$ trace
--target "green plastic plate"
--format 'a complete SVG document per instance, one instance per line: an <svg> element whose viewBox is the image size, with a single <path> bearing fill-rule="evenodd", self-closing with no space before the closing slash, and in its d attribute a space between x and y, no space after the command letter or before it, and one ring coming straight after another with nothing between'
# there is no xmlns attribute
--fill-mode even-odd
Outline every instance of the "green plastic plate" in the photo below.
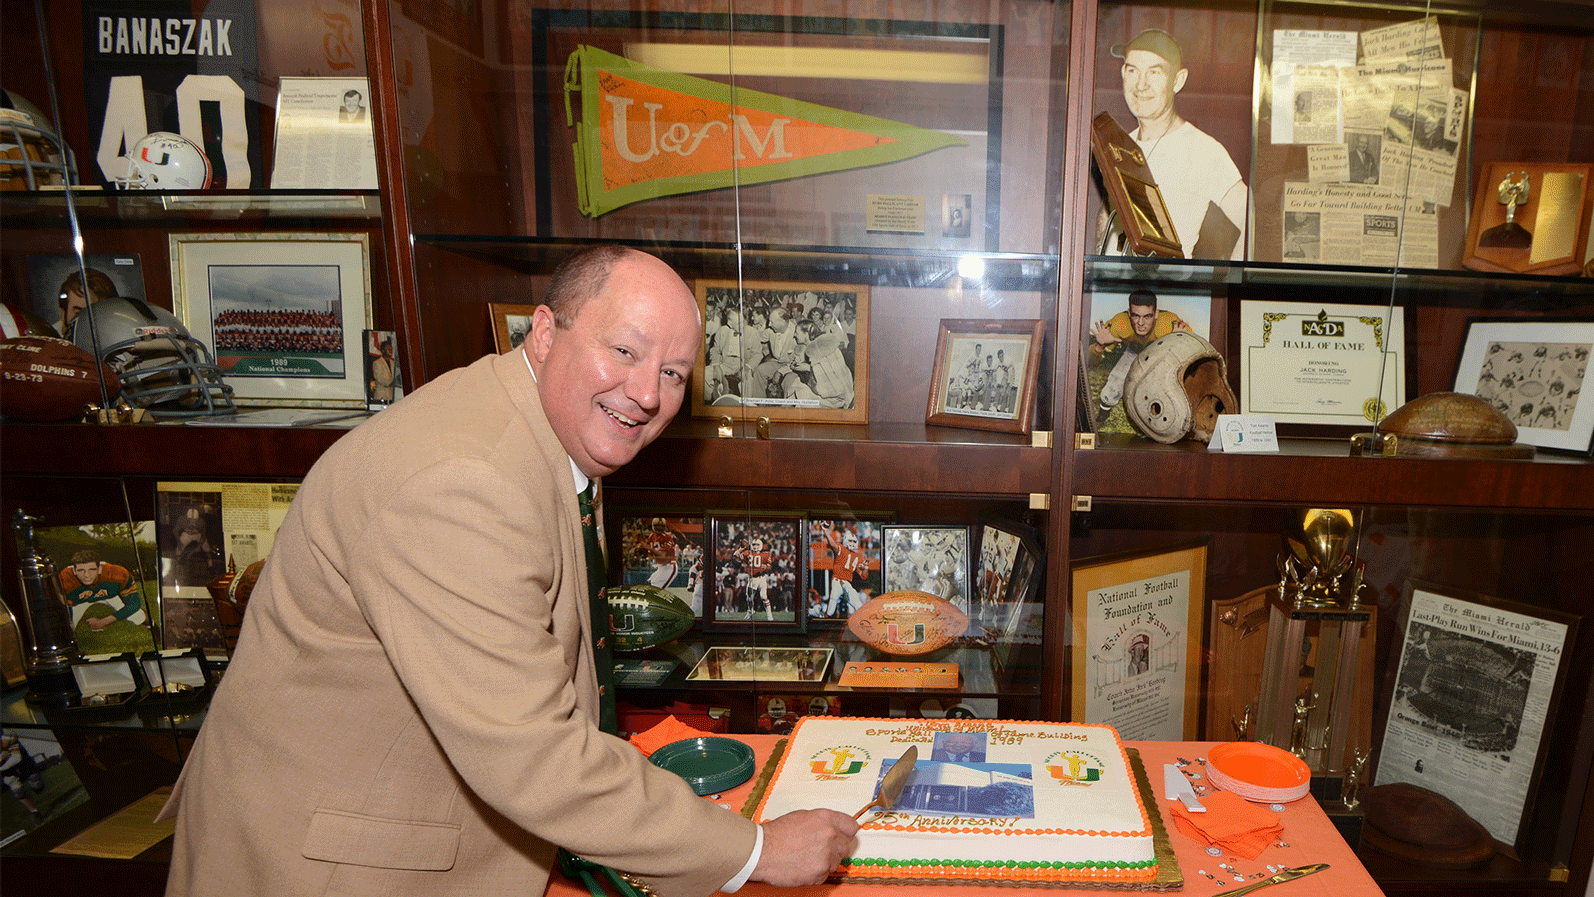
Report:
<svg viewBox="0 0 1594 897"><path fill-rule="evenodd" d="M716 794L750 780L755 770L754 753L751 747L739 741L721 737L702 736L680 740L661 747L650 756L651 762L682 777L698 795Z"/></svg>

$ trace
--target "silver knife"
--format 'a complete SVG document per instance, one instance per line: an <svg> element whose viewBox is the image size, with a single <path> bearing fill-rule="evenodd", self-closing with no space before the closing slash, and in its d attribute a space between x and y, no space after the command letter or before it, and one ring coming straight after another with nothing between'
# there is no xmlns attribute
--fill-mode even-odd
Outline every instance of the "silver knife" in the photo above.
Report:
<svg viewBox="0 0 1594 897"><path fill-rule="evenodd" d="M1317 863L1283 870L1267 878L1231 891L1219 892L1224 897L1237 897L1268 886L1289 881L1330 868L1327 863Z"/></svg>

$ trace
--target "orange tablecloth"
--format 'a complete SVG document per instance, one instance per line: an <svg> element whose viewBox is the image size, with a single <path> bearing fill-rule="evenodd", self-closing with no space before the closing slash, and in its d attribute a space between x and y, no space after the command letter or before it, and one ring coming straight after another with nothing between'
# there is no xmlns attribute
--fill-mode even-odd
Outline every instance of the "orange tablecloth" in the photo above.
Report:
<svg viewBox="0 0 1594 897"><path fill-rule="evenodd" d="M1332 867L1297 881L1265 888L1267 897L1331 894L1335 897L1361 897L1383 894L1320 807L1310 796L1284 805L1282 845L1268 846L1254 861L1231 855L1211 856L1205 845L1176 829L1162 791L1162 765L1182 758L1195 762L1217 743L1199 742L1127 742L1128 747L1138 749L1186 883L1179 894L1200 897L1225 893L1239 887L1235 872L1248 884L1270 874L1268 865L1280 868L1324 862ZM738 892L738 897L772 897L785 894L804 897L898 897L927 890L923 885L912 886L844 883L785 890L751 882ZM927 889L946 897L991 897L1000 891L989 886L951 884ZM585 887L556 873L547 891L547 897L589 897ZM780 736L734 736L754 747L760 771ZM719 803L739 812L752 787L751 781L718 796ZM1043 893L1063 895L1108 894L1100 889L1046 888ZM1236 871L1230 874L1220 867L1225 864Z"/></svg>

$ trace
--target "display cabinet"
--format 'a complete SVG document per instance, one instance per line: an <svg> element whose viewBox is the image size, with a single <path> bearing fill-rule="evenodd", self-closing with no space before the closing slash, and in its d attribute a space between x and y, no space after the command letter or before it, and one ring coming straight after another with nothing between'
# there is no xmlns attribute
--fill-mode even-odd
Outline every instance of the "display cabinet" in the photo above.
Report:
<svg viewBox="0 0 1594 897"><path fill-rule="evenodd" d="M706 328L691 401L659 440L603 484L612 587L648 579L657 519L685 573L665 583L697 611L682 636L632 653L621 696L639 723L673 712L739 731L773 730L798 712L1029 717L1113 722L1135 738L1274 739L1312 754L1326 805L1361 756L1362 792L1414 784L1454 801L1487 827L1494 855L1454 869L1363 842L1359 854L1386 892L1584 893L1594 857L1594 659L1588 627L1594 534L1594 466L1581 387L1594 309L1588 238L1594 142L1594 7L1584 4L1200 2L791 3L679 8L613 1L556 9L508 3L251 3L259 101L248 107L266 173L277 155L277 98L285 77L368 78L379 189L288 190L261 183L184 195L103 191L87 182L100 131L80 98L92 95L91 1L42 19L28 3L7 3L3 85L50 107L86 181L83 189L0 192L6 301L31 294L30 255L138 254L147 298L171 308L184 285L169 263L173 233L357 233L368 238L372 328L393 331L407 386L511 345L557 262L583 245L611 240L659 254L695 289ZM153 519L161 481L293 483L344 430L340 424L284 428L5 422L0 446L5 506L71 524ZM1234 412L1273 448L1150 439L1111 385L1137 292L1150 291L1221 359ZM71 727L35 715L8 690L4 729L93 741L144 777L5 847L6 887L96 888L108 861L47 855L64 840L172 777L203 714ZM940 588L931 574L894 577L888 543L913 531L962 533L969 550L945 593L970 625L954 643L921 655L882 651L861 639L829 592L835 530L860 536L863 591ZM1524 367L1504 405L1534 457L1507 459L1466 439L1430 454L1384 419L1436 392L1503 395L1474 353L1492 348L1571 363L1530 396ZM1277 673L1293 616L1268 594L1310 587L1280 561L1308 509L1344 511L1359 603L1345 630L1305 624L1299 677ZM758 619L722 549L757 530L790 542L792 617ZM694 676L717 648L792 662L821 651L827 664L815 677ZM1103 113L1137 146L1166 212L1091 147ZM955 680L842 682L846 663L956 663ZM1160 102L1214 140L1235 172L1156 130ZM1035 568L998 588L982 546L1006 533ZM1108 601L1167 572L1186 573L1171 604ZM158 891L163 846L115 869L134 890ZM1354 645L1330 698L1297 687ZM1147 48L1180 56L1161 95L1148 80ZM1542 237L1537 249L1512 247L1504 216ZM1265 709L1266 694L1302 699L1298 741L1289 707ZM1192 212L1176 194L1191 182L1211 195ZM1538 634L1525 645L1500 620Z"/></svg>

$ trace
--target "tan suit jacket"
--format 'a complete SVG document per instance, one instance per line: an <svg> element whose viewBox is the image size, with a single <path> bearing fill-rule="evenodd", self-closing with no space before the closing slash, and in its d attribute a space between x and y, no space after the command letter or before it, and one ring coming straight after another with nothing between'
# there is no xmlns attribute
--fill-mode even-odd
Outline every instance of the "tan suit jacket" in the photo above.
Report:
<svg viewBox="0 0 1594 897"><path fill-rule="evenodd" d="M239 644L166 810L178 819L168 896L306 895L542 895L558 844L610 867L638 873L663 895L709 894L738 871L752 852L753 823L693 794L678 777L650 765L633 746L598 732L582 537L569 459L544 417L534 380L519 349L448 373L339 439L310 471L280 531L246 614Z"/></svg>

